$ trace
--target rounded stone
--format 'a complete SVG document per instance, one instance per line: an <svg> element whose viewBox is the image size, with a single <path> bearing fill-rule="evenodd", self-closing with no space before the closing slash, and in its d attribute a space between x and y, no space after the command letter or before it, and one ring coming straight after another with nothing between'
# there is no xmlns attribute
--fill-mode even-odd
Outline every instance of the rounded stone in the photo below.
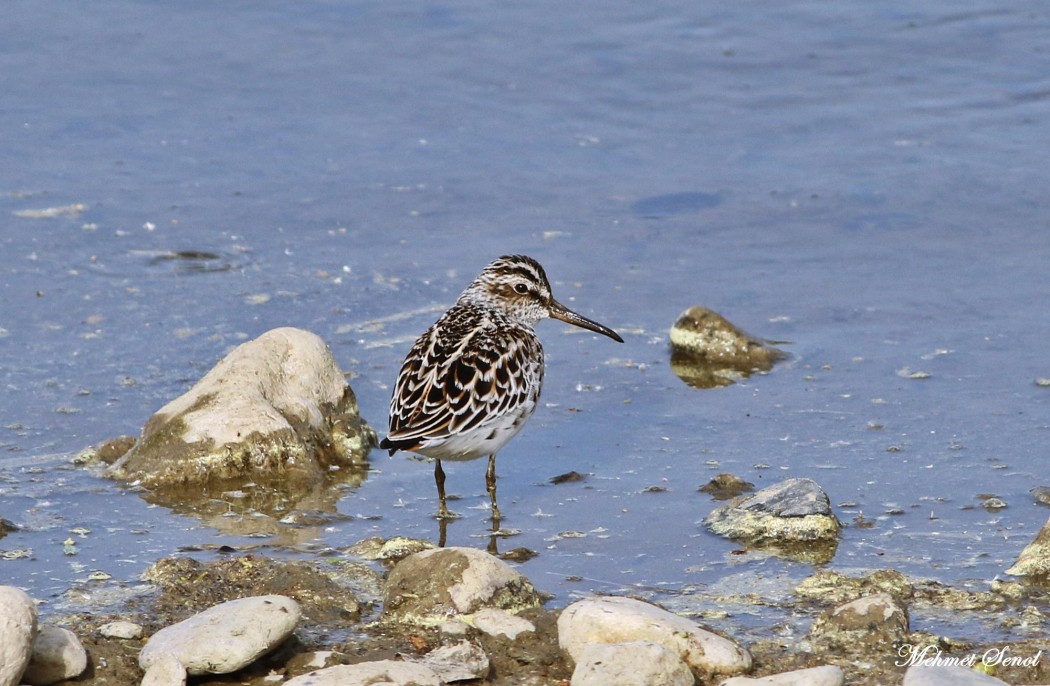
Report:
<svg viewBox="0 0 1050 686"><path fill-rule="evenodd" d="M386 686L444 686L444 682L433 670L423 664L390 660L384 660L350 665L340 665L319 670L284 681L284 686L370 686L374 684L382 684Z"/></svg>
<svg viewBox="0 0 1050 686"><path fill-rule="evenodd" d="M751 656L749 652L732 641L700 627L689 620L645 602L623 597L595 597L573 603L562 611L557 622L560 646L578 663L586 646L593 644L647 641L661 644L677 655L697 674L718 674L729 675L747 672L751 667Z"/></svg>
<svg viewBox="0 0 1050 686"><path fill-rule="evenodd" d="M156 662L169 657L175 657L190 675L230 673L244 667L276 647L292 634L300 615L299 605L293 599L277 595L244 598L221 603L183 621L160 630L149 639L139 655L139 665L146 671Z"/></svg>
<svg viewBox="0 0 1050 686"><path fill-rule="evenodd" d="M108 475L125 480L136 480L148 487L182 486L249 477L256 481L267 476L311 481L322 478L332 465L349 465L363 458L374 444L375 433L359 418L356 399L329 349L320 336L304 330L287 327L272 330L235 348L183 395L166 404L149 419L132 448L108 469Z"/></svg>
<svg viewBox="0 0 1050 686"><path fill-rule="evenodd" d="M535 632L536 628L533 623L523 618L512 615L502 610L492 609L482 609L474 614L473 619L474 626L481 631L492 636L505 636L512 641L520 634L526 632Z"/></svg>
<svg viewBox="0 0 1050 686"><path fill-rule="evenodd" d="M137 639L142 636L143 630L141 625L128 621L115 621L100 626L98 630L100 635L106 638L125 639Z"/></svg>
<svg viewBox="0 0 1050 686"><path fill-rule="evenodd" d="M1045 577L1050 576L1050 519L1048 519L1031 543L1024 548L1016 561L1005 573L1016 576Z"/></svg>
<svg viewBox="0 0 1050 686"><path fill-rule="evenodd" d="M767 371L786 354L764 341L742 331L717 312L705 307L694 306L682 313L671 328L670 333L672 371L689 385L701 388L709 388L728 385L755 372Z"/></svg>
<svg viewBox="0 0 1050 686"><path fill-rule="evenodd" d="M87 668L87 653L76 635L68 629L60 627L46 625L41 627L34 643L32 656L22 678L23 683L33 686L48 686L54 683L79 676Z"/></svg>
<svg viewBox="0 0 1050 686"><path fill-rule="evenodd" d="M37 634L37 612L33 600L22 590L12 586L0 586L0 686L17 686L31 658L33 644Z"/></svg>
<svg viewBox="0 0 1050 686"><path fill-rule="evenodd" d="M831 508L829 497L814 481L804 478L792 478L745 496L738 496L725 505L714 509L703 521L715 534L760 545L836 540L841 527Z"/></svg>
<svg viewBox="0 0 1050 686"><path fill-rule="evenodd" d="M695 682L694 675L676 652L659 643L648 641L634 641L622 643L600 644L587 644L579 654L571 680L571 686L692 686Z"/></svg>
<svg viewBox="0 0 1050 686"><path fill-rule="evenodd" d="M894 644L906 640L909 630L908 614L888 593L875 593L841 605L818 616L811 626L810 636L815 646L831 651L855 653L859 652L882 653Z"/></svg>
<svg viewBox="0 0 1050 686"><path fill-rule="evenodd" d="M540 599L531 582L503 561L481 550L461 547L426 550L413 554L399 562L389 574L383 615L385 620L422 625L437 625L456 615L469 615L486 608L495 608L513 613L540 605Z"/></svg>

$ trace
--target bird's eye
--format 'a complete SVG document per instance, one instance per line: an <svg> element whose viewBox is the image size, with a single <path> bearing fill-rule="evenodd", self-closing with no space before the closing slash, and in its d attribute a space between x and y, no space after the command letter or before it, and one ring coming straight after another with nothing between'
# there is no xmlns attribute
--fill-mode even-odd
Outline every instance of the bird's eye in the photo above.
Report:
<svg viewBox="0 0 1050 686"><path fill-rule="evenodd" d="M513 287L516 293L524 295L529 292L528 286L524 283L518 283Z"/></svg>

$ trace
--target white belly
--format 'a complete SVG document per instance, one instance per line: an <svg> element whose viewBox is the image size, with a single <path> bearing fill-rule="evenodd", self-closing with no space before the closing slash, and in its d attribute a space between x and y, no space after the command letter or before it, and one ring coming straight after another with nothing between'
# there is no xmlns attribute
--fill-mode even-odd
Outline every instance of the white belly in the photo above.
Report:
<svg viewBox="0 0 1050 686"><path fill-rule="evenodd" d="M517 434L535 411L536 403L531 401L522 405L517 412L497 417L474 428L463 434L456 434L438 439L430 439L414 452L439 460L464 461L476 459L497 453L507 442Z"/></svg>

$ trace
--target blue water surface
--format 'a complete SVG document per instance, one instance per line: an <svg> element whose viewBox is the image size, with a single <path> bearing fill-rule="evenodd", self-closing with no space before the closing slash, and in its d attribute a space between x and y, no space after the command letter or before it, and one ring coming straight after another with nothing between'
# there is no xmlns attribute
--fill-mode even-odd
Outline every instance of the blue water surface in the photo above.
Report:
<svg viewBox="0 0 1050 686"><path fill-rule="evenodd" d="M544 263L558 299L623 333L624 345L549 321L538 326L549 356L542 408L499 458L502 510L518 535L499 543L540 553L520 568L560 606L583 594L643 589L690 610L689 591L734 577L801 580L814 566L749 554L697 523L717 504L696 488L724 470L763 486L794 475L818 480L847 526L831 569L885 568L982 589L1010 565L1048 517L1027 491L1047 483L1048 403L1050 308L1047 157L1050 150L1050 19L1045 3L800 1L700 5L690 2L178 2L15 0L1 21L0 268L0 515L23 528L0 541L12 559L0 560L0 578L54 604L95 571L130 585L151 561L185 547L261 545L276 555L345 546L369 535L437 538L431 467L376 450L368 479L337 502L346 519L267 540L227 531L219 523L169 511L67 463L73 452L110 437L138 431L152 412L187 389L233 346L277 326L299 326L322 335L350 376L364 416L382 432L392 382L408 346L489 260L524 251ZM789 362L731 387L701 392L670 372L667 330L684 309L708 305L755 335L788 342ZM462 519L449 526L449 544L486 546L484 467L480 461L447 469ZM548 479L573 469L587 478L555 487ZM1009 507L988 511L981 495L998 495ZM722 629L748 631L748 620L729 618Z"/></svg>

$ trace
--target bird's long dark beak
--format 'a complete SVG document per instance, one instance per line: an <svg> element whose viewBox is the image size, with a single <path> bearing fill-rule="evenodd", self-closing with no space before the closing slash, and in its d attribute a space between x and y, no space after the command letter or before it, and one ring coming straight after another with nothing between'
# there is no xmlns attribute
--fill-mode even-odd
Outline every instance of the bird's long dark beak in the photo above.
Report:
<svg viewBox="0 0 1050 686"><path fill-rule="evenodd" d="M613 330L603 325L593 321L569 309L557 301L552 300L549 307L550 317L557 319L576 326L602 334L622 343L623 339Z"/></svg>

